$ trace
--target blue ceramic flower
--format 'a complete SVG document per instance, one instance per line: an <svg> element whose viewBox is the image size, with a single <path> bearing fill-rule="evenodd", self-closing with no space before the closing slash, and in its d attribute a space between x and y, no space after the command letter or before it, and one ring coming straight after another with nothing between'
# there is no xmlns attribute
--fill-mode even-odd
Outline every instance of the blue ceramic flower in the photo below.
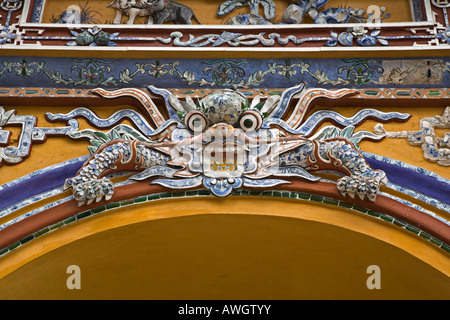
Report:
<svg viewBox="0 0 450 320"><path fill-rule="evenodd" d="M450 44L450 27L447 27L446 30L441 32L436 35L436 38L438 38L442 40L443 42L447 42L447 44Z"/></svg>

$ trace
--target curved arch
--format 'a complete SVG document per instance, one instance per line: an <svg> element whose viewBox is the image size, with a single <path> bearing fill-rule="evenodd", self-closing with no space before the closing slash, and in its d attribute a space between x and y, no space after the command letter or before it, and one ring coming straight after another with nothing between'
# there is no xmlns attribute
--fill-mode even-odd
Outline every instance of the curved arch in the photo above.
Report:
<svg viewBox="0 0 450 320"><path fill-rule="evenodd" d="M21 218L17 221L0 231L0 247L4 248L10 246L14 247L17 242L21 243L25 239L43 229L62 222L64 220L78 215L91 214L91 210L100 211L117 207L123 204L128 205L142 196L146 199L157 197L169 190L159 185L149 184L145 181L141 181L116 188L111 200L92 204L79 208L74 199L48 208L36 214ZM321 200L327 198L359 209L355 210L368 212L372 210L385 214L392 218L400 220L404 225L409 224L419 232L423 231L435 238L442 244L450 242L449 225L425 213L385 196L379 195L374 203L368 203L356 198L343 197L338 191L333 183L320 181L314 183L291 178L291 184L282 187L276 186L272 189L286 190L296 192L305 192L311 196L311 200L318 195ZM201 190L191 190L199 195ZM264 191L257 196L265 196ZM184 197L184 193L178 196ZM167 195L172 197L171 192Z"/></svg>
<svg viewBox="0 0 450 320"><path fill-rule="evenodd" d="M232 215L287 218L298 220L315 222L351 231L383 242L404 251L431 266L445 275L450 276L449 255L442 250L432 245L428 242L408 232L393 225L353 211L323 204L319 205L312 202L300 202L293 200L278 198L258 197L258 205L255 207L255 197L249 196L241 196L222 199L206 197L185 198L155 201L150 205L137 205L104 212L92 217L67 226L45 235L25 245L19 250L14 251L0 260L0 279L15 271L24 265L52 251L85 238L111 230L117 230L121 228L149 221L155 221L165 219L175 219L203 215Z"/></svg>

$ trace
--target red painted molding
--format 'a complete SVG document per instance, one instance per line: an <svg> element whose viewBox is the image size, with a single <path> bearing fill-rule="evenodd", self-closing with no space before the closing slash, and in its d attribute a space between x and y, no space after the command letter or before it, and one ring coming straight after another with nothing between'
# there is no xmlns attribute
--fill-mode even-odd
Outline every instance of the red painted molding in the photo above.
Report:
<svg viewBox="0 0 450 320"><path fill-rule="evenodd" d="M334 183L326 182L314 182L291 179L291 184L287 184L270 189L273 190L280 189L278 190L301 192L318 195L355 204L373 211L387 214L422 230L434 237L446 243L450 243L450 227L444 223L426 214L392 199L378 194L375 202L363 201L356 198L344 197L338 191ZM79 213L102 206L108 203L131 199L146 195L172 191L159 185L153 185L146 181L142 181L115 188L113 197L108 201L103 201L86 206L78 207L77 202L72 200L46 210L20 221L0 231L0 248L5 248L44 228L55 224Z"/></svg>

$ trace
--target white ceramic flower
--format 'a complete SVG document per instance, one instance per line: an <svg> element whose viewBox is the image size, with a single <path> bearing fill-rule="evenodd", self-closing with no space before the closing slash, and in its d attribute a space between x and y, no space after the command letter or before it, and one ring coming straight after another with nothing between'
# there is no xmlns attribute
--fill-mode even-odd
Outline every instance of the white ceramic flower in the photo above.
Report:
<svg viewBox="0 0 450 320"><path fill-rule="evenodd" d="M369 31L367 30L362 26L355 26L354 28L353 26L352 34L355 36L359 37L364 35Z"/></svg>

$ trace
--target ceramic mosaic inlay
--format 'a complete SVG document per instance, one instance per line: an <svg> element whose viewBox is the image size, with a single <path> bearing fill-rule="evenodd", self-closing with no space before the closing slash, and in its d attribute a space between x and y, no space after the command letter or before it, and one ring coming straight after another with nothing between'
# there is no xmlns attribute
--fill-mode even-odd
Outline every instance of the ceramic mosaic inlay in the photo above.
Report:
<svg viewBox="0 0 450 320"><path fill-rule="evenodd" d="M86 1L69 4L66 10L52 13L52 17L48 22L42 19L46 6L51 10L51 4L42 0L2 0L0 7L2 12L0 44L8 46L26 46L33 48L60 46L67 45L81 47L98 46L110 49L137 43L141 47L172 47L176 48L193 47L199 48L208 47L248 47L260 50L260 46L277 48L296 47L334 47L338 48L355 47L359 48L417 46L431 47L447 45L449 40L449 29L448 8L444 3L433 1L410 1L410 10L413 16L412 21L393 22L389 7L373 4L363 8L355 8L345 3L339 3L322 0L318 1L290 1L290 5L285 9L279 9L281 0L217 1L217 10L213 14L224 19L211 30L205 30L202 21L205 17L203 12L195 12L188 2L179 2L164 0L139 0L127 1L117 0L105 5L103 10L92 9L93 2ZM120 27L121 22L132 25L146 32L130 33ZM280 28L260 31L254 28L244 28L249 25L267 27L275 25ZM327 26L311 37L311 31L316 31L317 24ZM144 17L146 22L137 25L134 20L138 17ZM147 29L153 25L163 26L166 28ZM112 15L108 17L103 15L104 9ZM422 24L409 26L413 20ZM122 22L122 15L126 15L128 20ZM178 28L180 24L188 27ZM304 22L306 16L310 21Z"/></svg>
<svg viewBox="0 0 450 320"><path fill-rule="evenodd" d="M442 116L438 116L420 119L420 131L398 132L386 132L382 125L378 125L375 129L376 132L390 138L405 138L411 146L420 146L423 152L424 158L430 161L435 162L443 166L450 166L450 132L446 132L443 138L439 137L435 132L435 129L450 129L450 107L447 107Z"/></svg>
<svg viewBox="0 0 450 320"><path fill-rule="evenodd" d="M371 169L354 146L366 138L377 139L376 135L363 131L355 132L354 126L368 117L374 117L383 121L408 119L409 115L392 112L384 113L372 109L362 110L349 119L331 111L318 111L307 119L292 126L281 120L293 96L305 90L305 85L301 84L263 101L257 96L251 101L234 90L215 90L195 102L188 95L185 100L180 100L168 91L150 86L149 90L164 97L168 113L173 116L155 131L145 124L145 120L134 121L139 131L125 125L116 126L107 134L91 130L68 133L73 138L89 138L93 145L90 149L92 156L75 177L66 181L66 188L73 188L74 196L80 205L111 198L114 191L111 183L104 176L110 172L120 170L135 170L142 171L129 179L138 181L154 177L162 177L151 182L173 189L183 189L204 186L217 196L222 197L230 195L234 189L245 187L268 187L288 183L283 177L294 176L313 181L321 179L309 173L316 170L333 169L350 175L340 179L336 187L342 194L374 201L380 184L387 182L384 172ZM101 127L100 120L86 110L78 109L68 115L51 115L52 120L68 120L83 114L95 125ZM344 126L343 131L331 126L325 127L313 134L315 128L325 120L330 118ZM121 94L131 95L134 93L121 90ZM97 91L103 95L111 92Z"/></svg>
<svg viewBox="0 0 450 320"><path fill-rule="evenodd" d="M371 88L382 86L408 88L412 85L423 87L431 87L450 81L450 59L380 59L358 58L336 59L269 59L262 62L258 59L139 59L61 58L29 57L25 58L3 57L0 68L0 86L7 87L9 77L23 81L29 86L41 87L80 88L94 88L98 86L116 88L145 87L144 83L156 83L172 88L229 88L234 89L263 88L288 88L294 83L305 82L309 87L334 88Z"/></svg>

